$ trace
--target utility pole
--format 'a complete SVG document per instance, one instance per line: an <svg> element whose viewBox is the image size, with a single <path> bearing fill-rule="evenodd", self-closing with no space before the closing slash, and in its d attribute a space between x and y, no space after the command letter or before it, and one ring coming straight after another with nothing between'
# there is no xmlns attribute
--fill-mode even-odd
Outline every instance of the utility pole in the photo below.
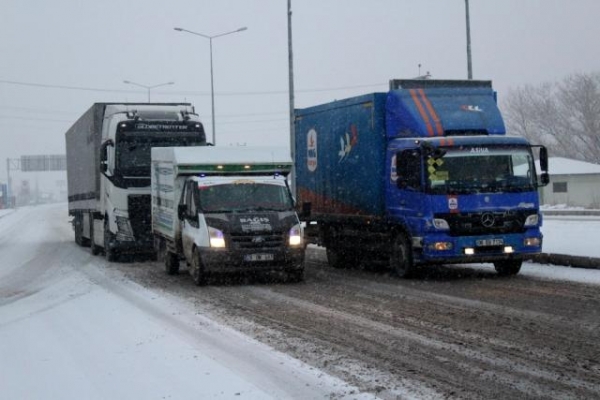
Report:
<svg viewBox="0 0 600 400"><path fill-rule="evenodd" d="M466 20L466 29L467 51L467 58L468 74L468 78L469 80L473 79L472 67L471 54L471 46L470 27L469 4L469 0L465 0Z"/></svg>
<svg viewBox="0 0 600 400"><path fill-rule="evenodd" d="M290 129L290 145L291 157L294 162L295 156L296 151L295 146L295 123L294 86L293 63L292 33L292 21L291 0L288 0L288 53L289 75L289 107ZM295 163L292 167L291 177L292 177L290 186L292 194L295 198L296 194L295 175Z"/></svg>

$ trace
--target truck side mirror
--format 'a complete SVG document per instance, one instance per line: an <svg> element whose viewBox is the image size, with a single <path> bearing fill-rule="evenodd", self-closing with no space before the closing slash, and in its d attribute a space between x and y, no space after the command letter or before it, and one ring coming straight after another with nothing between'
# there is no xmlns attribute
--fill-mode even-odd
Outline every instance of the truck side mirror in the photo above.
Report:
<svg viewBox="0 0 600 400"><path fill-rule="evenodd" d="M544 172L548 172L548 153L546 147L542 146L541 145L539 152L539 156L541 171Z"/></svg>
<svg viewBox="0 0 600 400"><path fill-rule="evenodd" d="M179 220L183 220L185 216L186 210L186 205L184 204L179 204L177 208L177 212L178 218Z"/></svg>
<svg viewBox="0 0 600 400"><path fill-rule="evenodd" d="M113 146L114 144L112 140L108 140L102 144L100 148L100 171L105 174L108 170L108 148L109 146Z"/></svg>
<svg viewBox="0 0 600 400"><path fill-rule="evenodd" d="M549 173L548 168L549 170L548 152L546 147L540 146L539 152L540 172L540 177L541 185L539 186L544 186L548 185L550 180Z"/></svg>

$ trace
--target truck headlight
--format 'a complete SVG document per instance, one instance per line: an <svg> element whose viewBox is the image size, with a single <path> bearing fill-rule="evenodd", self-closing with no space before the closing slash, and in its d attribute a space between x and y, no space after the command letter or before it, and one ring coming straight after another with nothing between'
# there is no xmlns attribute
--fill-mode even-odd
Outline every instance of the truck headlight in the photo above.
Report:
<svg viewBox="0 0 600 400"><path fill-rule="evenodd" d="M449 230L450 228L448 223L446 220L437 218L434 218L433 221L433 225L436 229L441 230Z"/></svg>
<svg viewBox="0 0 600 400"><path fill-rule="evenodd" d="M539 214L532 214L527 217L525 221L524 226L537 226L539 223Z"/></svg>
<svg viewBox="0 0 600 400"><path fill-rule="evenodd" d="M215 228L209 227L208 226L208 230L210 242L210 247L219 248L225 248L225 242L224 235L222 231Z"/></svg>
<svg viewBox="0 0 600 400"><path fill-rule="evenodd" d="M289 245L292 246L298 246L302 244L302 229L300 224L297 224L292 227L289 232Z"/></svg>

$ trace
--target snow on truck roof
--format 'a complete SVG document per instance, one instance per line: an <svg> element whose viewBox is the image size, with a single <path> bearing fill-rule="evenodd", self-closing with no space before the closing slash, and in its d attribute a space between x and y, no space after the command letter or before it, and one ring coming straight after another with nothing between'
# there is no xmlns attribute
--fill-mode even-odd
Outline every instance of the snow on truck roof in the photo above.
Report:
<svg viewBox="0 0 600 400"><path fill-rule="evenodd" d="M281 147L227 147L197 146L195 147L172 147L152 148L152 160L172 163L178 166L180 170L185 170L195 173L210 172L264 172L269 171L287 173L291 170L292 164L291 156L288 149ZM255 168L248 168L250 166Z"/></svg>

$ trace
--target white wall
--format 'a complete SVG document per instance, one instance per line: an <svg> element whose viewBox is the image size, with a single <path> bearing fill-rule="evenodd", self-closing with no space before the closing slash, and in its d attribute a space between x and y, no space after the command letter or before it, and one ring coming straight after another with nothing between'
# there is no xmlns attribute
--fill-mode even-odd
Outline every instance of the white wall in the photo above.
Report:
<svg viewBox="0 0 600 400"><path fill-rule="evenodd" d="M600 174L561 175L551 175L550 183L541 190L541 203L548 205L567 204L565 205L599 209L600 207ZM567 193L554 192L554 183L558 182L567 182Z"/></svg>

